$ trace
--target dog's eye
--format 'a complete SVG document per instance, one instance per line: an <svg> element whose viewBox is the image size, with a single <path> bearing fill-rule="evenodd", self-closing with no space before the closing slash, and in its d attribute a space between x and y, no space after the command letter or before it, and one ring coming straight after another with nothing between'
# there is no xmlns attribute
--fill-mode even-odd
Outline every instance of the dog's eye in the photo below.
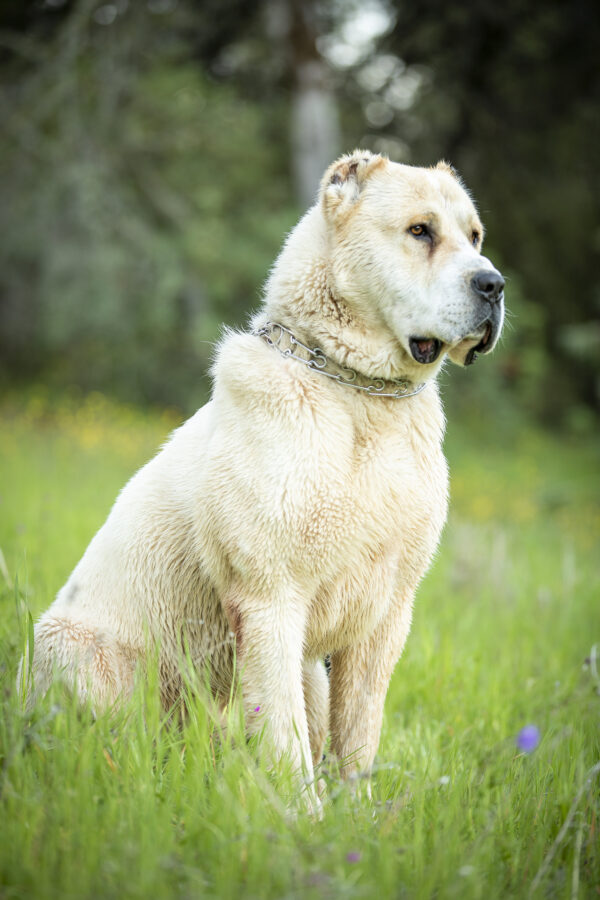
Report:
<svg viewBox="0 0 600 900"><path fill-rule="evenodd" d="M479 242L480 236L479 232L474 230L471 236L472 244L476 247Z"/></svg>
<svg viewBox="0 0 600 900"><path fill-rule="evenodd" d="M421 238L430 236L428 229L425 225L421 224L417 224L410 226L409 231L413 236Z"/></svg>

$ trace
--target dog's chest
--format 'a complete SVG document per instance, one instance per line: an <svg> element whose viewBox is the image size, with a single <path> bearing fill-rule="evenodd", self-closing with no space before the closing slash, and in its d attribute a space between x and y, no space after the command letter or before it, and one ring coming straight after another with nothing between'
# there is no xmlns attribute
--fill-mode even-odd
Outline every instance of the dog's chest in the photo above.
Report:
<svg viewBox="0 0 600 900"><path fill-rule="evenodd" d="M319 654L358 641L372 632L401 591L409 597L424 572L435 549L446 514L447 474L441 447L444 417L434 388L405 403L379 403L377 399L345 393L341 397L320 382L299 382L294 368L285 390L258 393L251 405L246 392L239 396L228 389L214 395L218 418L198 494L203 499L196 518L196 540L202 568L224 605L238 597L260 598L260 603L303 603L306 613L305 644L308 654Z"/></svg>
<svg viewBox="0 0 600 900"><path fill-rule="evenodd" d="M385 431L364 428L357 429L345 478L336 480L333 471L321 498L316 496L304 551L322 576L311 604L307 637L308 652L328 652L363 639L370 633L403 591L409 596L428 565L437 544L446 514L447 473L445 461L438 441L423 440L423 434L391 429Z"/></svg>

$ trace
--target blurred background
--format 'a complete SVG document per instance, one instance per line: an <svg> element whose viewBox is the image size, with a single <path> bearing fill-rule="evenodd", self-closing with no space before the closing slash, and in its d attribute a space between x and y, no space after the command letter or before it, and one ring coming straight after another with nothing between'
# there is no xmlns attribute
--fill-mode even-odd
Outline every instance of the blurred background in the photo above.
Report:
<svg viewBox="0 0 600 900"><path fill-rule="evenodd" d="M466 373L451 366L441 377L449 407L464 407L500 422L516 414L575 433L593 430L600 404L600 194L598 190L600 17L593 1L476 0L462 5L435 0L169 0L0 0L0 163L0 386L9 393L44 383L48 390L98 391L127 402L192 411L205 401L210 387L206 372L222 323L242 326L261 300L261 286L287 232L313 200L321 172L334 157L359 145L403 162L427 166L444 157L457 168L475 196L487 228L486 252L507 277L508 326L497 354Z"/></svg>

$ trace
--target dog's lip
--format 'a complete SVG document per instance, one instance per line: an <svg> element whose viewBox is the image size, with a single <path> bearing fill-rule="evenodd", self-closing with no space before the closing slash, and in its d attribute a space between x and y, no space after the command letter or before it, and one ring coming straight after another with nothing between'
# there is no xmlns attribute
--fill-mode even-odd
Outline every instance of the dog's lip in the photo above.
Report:
<svg viewBox="0 0 600 900"><path fill-rule="evenodd" d="M489 345L492 334L492 324L490 320L485 321L485 330L482 338L479 344L475 349L479 352L486 352L486 349Z"/></svg>
<svg viewBox="0 0 600 900"><path fill-rule="evenodd" d="M409 338L409 345L411 353L416 362L423 364L431 364L437 359L441 351L443 345L440 339L433 337L415 337Z"/></svg>
<svg viewBox="0 0 600 900"><path fill-rule="evenodd" d="M484 331L479 343L470 349L466 355L464 364L467 366L473 364L477 358L477 354L481 353L485 353L489 351L490 347L489 347L493 332L492 322L489 319L484 324Z"/></svg>

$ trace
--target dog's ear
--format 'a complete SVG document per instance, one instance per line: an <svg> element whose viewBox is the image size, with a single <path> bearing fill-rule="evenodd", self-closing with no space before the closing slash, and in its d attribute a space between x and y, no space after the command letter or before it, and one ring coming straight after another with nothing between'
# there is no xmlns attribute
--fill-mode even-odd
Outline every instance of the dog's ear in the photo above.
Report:
<svg viewBox="0 0 600 900"><path fill-rule="evenodd" d="M455 178L458 182L463 183L458 172L454 166L450 163L442 159L433 167L436 170L443 171Z"/></svg>
<svg viewBox="0 0 600 900"><path fill-rule="evenodd" d="M341 157L329 167L324 176L321 185L321 193L323 206L326 216L332 219L345 216L352 208L358 200L366 182L373 173L384 166L387 161L385 157L365 151L356 150L352 153Z"/></svg>
<svg viewBox="0 0 600 900"><path fill-rule="evenodd" d="M431 167L434 171L441 171L451 176L468 195L475 206L475 202L457 169L450 163L444 160L440 160L435 166Z"/></svg>

